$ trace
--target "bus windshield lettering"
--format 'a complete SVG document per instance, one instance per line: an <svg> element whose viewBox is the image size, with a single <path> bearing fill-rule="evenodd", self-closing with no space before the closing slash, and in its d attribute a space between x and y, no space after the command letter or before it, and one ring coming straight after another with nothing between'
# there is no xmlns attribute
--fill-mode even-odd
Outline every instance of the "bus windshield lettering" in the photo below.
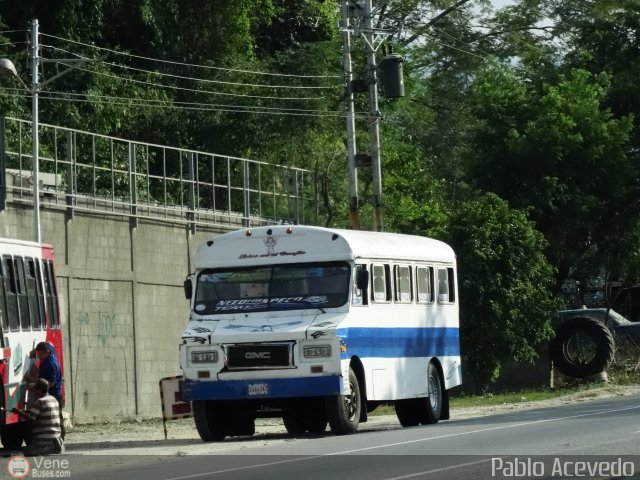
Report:
<svg viewBox="0 0 640 480"><path fill-rule="evenodd" d="M201 271L197 278L194 307L194 311L200 315L223 313L293 309L333 308L341 306L347 302L349 290L350 267L344 261L312 264L290 264L274 266L257 266L253 268L235 269L209 269Z"/></svg>

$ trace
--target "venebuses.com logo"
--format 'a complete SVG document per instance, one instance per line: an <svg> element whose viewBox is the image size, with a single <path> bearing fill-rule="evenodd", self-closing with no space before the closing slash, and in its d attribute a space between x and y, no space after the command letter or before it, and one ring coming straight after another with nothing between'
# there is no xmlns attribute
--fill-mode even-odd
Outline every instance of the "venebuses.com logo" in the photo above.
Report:
<svg viewBox="0 0 640 480"><path fill-rule="evenodd" d="M7 471L11 478L19 479L26 478L30 472L31 469L29 461L25 457L21 456L12 456L7 465Z"/></svg>
<svg viewBox="0 0 640 480"><path fill-rule="evenodd" d="M71 478L71 472L69 468L69 460L57 458L53 459L40 456L29 459L23 456L12 456L7 463L7 472L11 478L15 479L34 478Z"/></svg>

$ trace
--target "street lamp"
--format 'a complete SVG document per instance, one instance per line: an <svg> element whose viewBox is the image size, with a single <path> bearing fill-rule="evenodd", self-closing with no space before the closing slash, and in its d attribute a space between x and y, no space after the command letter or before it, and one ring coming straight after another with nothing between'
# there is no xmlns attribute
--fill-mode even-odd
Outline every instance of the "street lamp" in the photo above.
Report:
<svg viewBox="0 0 640 480"><path fill-rule="evenodd" d="M20 79L18 75L14 65L9 59L1 58L0 59L0 74L10 74Z"/></svg>
<svg viewBox="0 0 640 480"><path fill-rule="evenodd" d="M41 243L40 212L39 183L39 129L38 106L38 74L39 58L38 51L39 47L38 42L38 21L33 19L32 26L31 64L32 84L31 82L32 109L32 152L33 170L32 174L33 184L34 210L34 233L35 241ZM9 59L0 58L0 73L14 75L27 89L26 85L18 74L13 63Z"/></svg>
<svg viewBox="0 0 640 480"><path fill-rule="evenodd" d="M39 92L41 88L56 79L65 74L74 67L73 65L81 64L91 60L84 58L60 59L44 59L39 56L39 25L37 19L33 19L31 26L31 87L29 88L17 73L14 64L8 59L4 58L0 58L0 74L10 74L16 77L26 89L30 90L32 99L32 149L33 171L32 175L33 183L34 211L34 233L35 241L41 243L40 208L39 182ZM39 82L39 67L40 63L57 63L66 64L68 68L58 73L45 81Z"/></svg>

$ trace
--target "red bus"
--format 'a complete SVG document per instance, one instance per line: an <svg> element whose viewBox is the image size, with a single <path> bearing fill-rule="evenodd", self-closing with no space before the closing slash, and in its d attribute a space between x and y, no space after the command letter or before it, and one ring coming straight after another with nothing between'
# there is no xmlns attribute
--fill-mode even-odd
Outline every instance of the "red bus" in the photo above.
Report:
<svg viewBox="0 0 640 480"><path fill-rule="evenodd" d="M0 377L2 384L2 395L0 399L0 440L5 448L16 449L22 445L24 421L20 416L11 412L11 408L26 408L28 384L23 377L34 365L35 360L30 358L29 354L39 342L47 341L54 348L63 370L63 349L61 323L55 268L55 255L52 246L26 241L0 238Z"/></svg>

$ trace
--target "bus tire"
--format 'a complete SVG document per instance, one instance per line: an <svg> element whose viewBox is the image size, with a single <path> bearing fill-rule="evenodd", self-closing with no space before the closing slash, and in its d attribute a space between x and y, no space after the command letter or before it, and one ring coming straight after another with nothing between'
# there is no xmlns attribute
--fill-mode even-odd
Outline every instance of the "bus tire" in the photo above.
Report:
<svg viewBox="0 0 640 480"><path fill-rule="evenodd" d="M306 427L308 432L311 434L319 434L325 432L328 422L326 414L323 410L319 412L315 412L310 418L309 416Z"/></svg>
<svg viewBox="0 0 640 480"><path fill-rule="evenodd" d="M555 337L550 341L550 356L556 368L565 375L576 378L583 378L605 371L613 359L615 351L615 343L611 332L608 327L599 321L588 317L576 317L567 320L558 326ZM586 345L581 340L586 340Z"/></svg>
<svg viewBox="0 0 640 480"><path fill-rule="evenodd" d="M25 426L21 423L12 424L6 425L0 428L0 440L4 448L11 450L17 450L21 448L23 443L24 437L24 432L23 427Z"/></svg>
<svg viewBox="0 0 640 480"><path fill-rule="evenodd" d="M396 415L402 427L411 427L420 425L421 410L425 400L421 398L413 398L409 399L396 400L394 403Z"/></svg>
<svg viewBox="0 0 640 480"><path fill-rule="evenodd" d="M352 368L349 368L349 382L351 391L349 395L326 396L325 405L327 417L332 433L339 435L351 434L357 431L361 414L362 404L362 397L357 377Z"/></svg>
<svg viewBox="0 0 640 480"><path fill-rule="evenodd" d="M197 431L202 440L206 442L221 441L227 436L227 427L225 419L225 408L216 408L218 402L206 401L193 401L193 415Z"/></svg>
<svg viewBox="0 0 640 480"><path fill-rule="evenodd" d="M316 434L323 433L326 429L327 423L327 419L325 414L322 411L321 414L314 414L310 413L311 416L305 417L299 414L291 414L283 415L283 423L288 433L295 435L307 433Z"/></svg>
<svg viewBox="0 0 640 480"><path fill-rule="evenodd" d="M295 435L302 434L306 432L306 428L304 420L300 415L296 414L287 414L282 417L285 428L289 434Z"/></svg>
<svg viewBox="0 0 640 480"><path fill-rule="evenodd" d="M287 402L283 409L283 422L287 432L294 435L307 433L316 434L322 433L326 430L327 422L327 418L325 410L324 397L311 397Z"/></svg>
<svg viewBox="0 0 640 480"><path fill-rule="evenodd" d="M404 427L411 427L421 425L435 424L439 421L442 415L444 403L444 391L442 385L441 377L438 369L433 363L429 363L427 370L428 397L424 397L398 400L394 402L397 417L400 423Z"/></svg>
<svg viewBox="0 0 640 480"><path fill-rule="evenodd" d="M443 392L443 383L438 369L433 362L430 362L428 366L427 373L428 397L426 397L425 407L423 410L423 415L421 419L421 424L425 425L438 423L442 413L444 395Z"/></svg>

